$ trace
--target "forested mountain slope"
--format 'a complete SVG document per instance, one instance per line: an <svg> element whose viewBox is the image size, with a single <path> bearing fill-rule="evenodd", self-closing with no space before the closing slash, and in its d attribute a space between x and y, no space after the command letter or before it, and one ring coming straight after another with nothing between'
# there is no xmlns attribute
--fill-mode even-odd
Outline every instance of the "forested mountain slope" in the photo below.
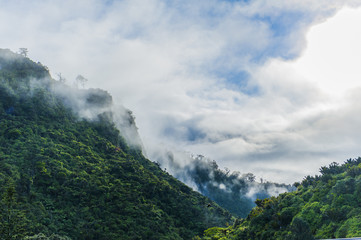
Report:
<svg viewBox="0 0 361 240"><path fill-rule="evenodd" d="M295 187L290 185L274 183L261 180L260 182L256 181L256 176L251 173L246 173L242 174L236 171L232 172L228 169L223 170L219 168L217 163L201 155L194 156L190 156L186 165L183 161L181 166L175 158L177 157L170 153L167 154L168 161L162 160L167 163L167 169L178 179L194 187L199 192L213 200L218 204L229 211L234 215L240 217L245 218L256 205L254 202L257 198L262 199L273 196L277 196L281 193L288 192L295 190Z"/></svg>
<svg viewBox="0 0 361 240"><path fill-rule="evenodd" d="M293 192L281 194L280 196L256 201L257 206L251 212L246 219L237 220L233 226L226 228L211 228L206 230L202 239L295 239L305 240L310 239L324 239L352 237L361 237L361 158L347 160L344 164L340 165L333 163L328 166L320 168L321 175L313 177L309 176L305 177L301 183L296 183L297 190Z"/></svg>
<svg viewBox="0 0 361 240"><path fill-rule="evenodd" d="M56 234L74 239L189 239L212 226L222 226L231 221L231 215L217 205L172 177L143 156L139 148L129 147L114 123L115 113L109 110L112 101L110 95L101 90L72 89L51 78L46 67L29 59L6 50L0 50L0 191L1 195L0 208L0 239L22 239L26 236L37 235L39 240L42 233L48 236ZM129 112L124 117L131 124L133 119ZM81 100L81 104L74 104L74 99Z"/></svg>

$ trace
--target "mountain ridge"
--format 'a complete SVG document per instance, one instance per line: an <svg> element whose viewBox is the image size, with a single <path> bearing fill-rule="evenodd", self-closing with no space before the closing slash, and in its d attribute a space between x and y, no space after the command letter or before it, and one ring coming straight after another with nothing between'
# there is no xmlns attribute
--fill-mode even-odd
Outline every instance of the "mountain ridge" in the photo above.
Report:
<svg viewBox="0 0 361 240"><path fill-rule="evenodd" d="M0 54L0 192L2 196L0 202L0 236L4 239L41 239L42 236L77 239L190 239L207 228L215 225L222 226L233 221L232 215L207 198L198 193L174 178L144 157L140 147L130 146L122 136L123 130L113 121L117 117L122 117L123 128L131 126L134 131L136 127L130 111L123 108L123 113L118 116L111 110L111 96L103 90L95 89L73 89L51 78L48 69L41 64L33 62L29 58L1 49Z"/></svg>
<svg viewBox="0 0 361 240"><path fill-rule="evenodd" d="M291 239L304 240L361 237L361 231L361 157L353 159L349 159L342 164L332 163L328 166L324 166L320 168L320 175L313 176L306 176L301 183L295 183L297 190L293 192L280 194L279 196L256 201L257 207L253 208L250 214L244 219L237 220L233 225L227 228L220 228L216 227L206 230L201 238L195 239L225 239Z"/></svg>

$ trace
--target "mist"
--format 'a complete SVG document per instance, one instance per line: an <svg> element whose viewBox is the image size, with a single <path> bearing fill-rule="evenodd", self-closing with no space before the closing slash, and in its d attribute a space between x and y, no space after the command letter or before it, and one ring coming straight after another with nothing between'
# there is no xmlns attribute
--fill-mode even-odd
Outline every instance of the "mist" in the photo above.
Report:
<svg viewBox="0 0 361 240"><path fill-rule="evenodd" d="M50 92L54 95L48 97L49 104L55 106L59 100L76 115L79 120L96 121L100 121L104 118L114 124L119 131L120 137L124 138L128 146L135 149L142 150L143 146L136 126L135 119L131 111L120 104L115 104L111 95L105 90L92 88L86 89L75 84L68 85L63 81L58 81L52 78L47 68L40 63L37 63L39 70L34 76L22 79L20 84L5 81L1 82L1 86L2 90L11 95L24 100L42 93L45 90ZM1 60L0 64L17 64L23 68L28 66L31 60L19 54L14 53L9 50L0 49L1 53Z"/></svg>
<svg viewBox="0 0 361 240"><path fill-rule="evenodd" d="M159 148L158 154L153 155L151 159L155 160L158 165L166 171L170 172L174 176L194 189L213 200L221 206L227 209L233 214L240 217L246 217L252 208L256 206L255 201L258 199L263 199L272 196L278 196L279 194L295 190L294 186L283 184L270 182L262 178L258 179L253 173L241 173L237 171L231 171L229 168L221 169L215 160L211 160L204 156L181 152L172 152Z"/></svg>
<svg viewBox="0 0 361 240"><path fill-rule="evenodd" d="M145 1L107 1L93 0L76 2L67 0L41 1L1 1L0 18L1 45L16 51L21 47L28 47L30 57L47 64L53 76L59 72L68 79L74 79L83 72L89 80L87 87L95 89L103 88L113 96L112 112L119 112L119 129L129 124L127 110L116 109L119 102L135 116L145 155L155 162L159 145L172 152L189 152L196 155L201 154L217 161L219 166L243 173L253 172L258 178L291 184L302 179L306 175L315 175L320 167L334 161L340 162L360 155L360 121L357 112L359 108L359 78L360 40L359 21L360 2L355 0L292 1L288 0L272 1L259 0L249 1L212 0L208 1L180 1L170 2L158 0ZM102 108L92 106L92 111L81 110L85 102L73 103L84 117L92 118ZM137 138L133 130L126 134L129 142ZM179 166L186 166L189 160L184 160Z"/></svg>
<svg viewBox="0 0 361 240"><path fill-rule="evenodd" d="M167 150L165 146L158 146L156 151L150 153L149 158L166 171L195 190L212 199L221 206L226 208L235 215L244 218L255 205L254 201L257 199L263 199L272 196L276 196L282 193L293 190L292 186L288 185L269 182L262 179L256 182L256 176L251 173L243 173L232 171L226 168L222 171L215 161L200 155ZM141 150L146 155L136 124L135 119L131 111L119 104L114 104L112 96L105 90L92 88L86 89L85 86L80 87L76 84L67 85L62 79L56 80L50 76L47 69L39 63L38 66L46 71L41 78L34 78L24 79L24 83L15 89L5 84L7 92L22 98L32 97L45 89L51 92L56 99L50 98L49 103L55 105L57 100L59 100L76 115L78 120L83 120L96 122L104 119L114 124L119 131L120 136L124 138L127 145L131 148ZM10 61L26 62L31 60L17 54L10 54L14 59Z"/></svg>
<svg viewBox="0 0 361 240"><path fill-rule="evenodd" d="M143 149L143 145L137 130L138 130L135 122L135 118L132 112L119 103L114 103L113 98L106 90L90 88L88 89L69 86L58 81L57 83L52 85L51 90L54 93L62 99L66 106L70 107L80 118L90 121L97 121L100 115L106 114L119 130L121 135L130 147L142 150Z"/></svg>

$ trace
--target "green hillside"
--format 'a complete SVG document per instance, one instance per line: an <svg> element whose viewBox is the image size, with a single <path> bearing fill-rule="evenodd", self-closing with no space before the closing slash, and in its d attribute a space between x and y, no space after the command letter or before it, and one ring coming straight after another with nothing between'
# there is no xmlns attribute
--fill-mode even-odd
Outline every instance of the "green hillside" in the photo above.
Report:
<svg viewBox="0 0 361 240"><path fill-rule="evenodd" d="M250 173L242 174L236 171L232 172L228 169L223 170L219 168L217 163L214 159L213 161L201 155L196 156L189 160L187 164L183 164L181 167L171 154L168 154L169 158L167 165L176 178L184 182L191 183L196 187L199 192L208 197L224 208L231 212L234 216L238 217L245 218L256 205L254 202L258 198L263 199L286 192L290 192L296 188L290 185L274 183L266 181L257 182L254 174Z"/></svg>
<svg viewBox="0 0 361 240"><path fill-rule="evenodd" d="M113 121L113 111L99 111L112 104L111 96L104 91L95 89L88 90L71 88L51 78L46 67L29 59L4 49L0 51L0 239L22 239L26 236L37 236L28 239L43 239L44 235L56 239L123 239L190 239L211 226L222 226L231 221L231 215L217 205L172 177L142 155L140 150L127 144ZM84 117L80 112L89 109L93 112L91 118ZM73 99L82 100L82 104L74 106ZM132 116L128 113L129 124L134 124ZM58 91L63 88L63 94Z"/></svg>
<svg viewBox="0 0 361 240"><path fill-rule="evenodd" d="M321 175L313 177L308 176L300 183L295 183L297 190L290 193L285 193L276 198L274 197L263 200L256 200L257 206L251 212L246 219L241 219L236 221L233 226L226 228L211 228L206 230L202 239L298 239L302 240L313 239L321 239L340 238L361 236L361 158L347 160L342 166L335 163L330 164L329 166L320 168Z"/></svg>

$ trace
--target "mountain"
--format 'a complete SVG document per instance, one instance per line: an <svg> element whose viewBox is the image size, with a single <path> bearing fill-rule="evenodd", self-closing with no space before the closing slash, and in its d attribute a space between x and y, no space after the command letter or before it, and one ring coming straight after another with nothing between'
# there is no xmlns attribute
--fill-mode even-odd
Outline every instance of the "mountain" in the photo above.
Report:
<svg viewBox="0 0 361 240"><path fill-rule="evenodd" d="M133 117L130 111L122 107L113 106L112 98L106 91L98 89L82 89L72 88L59 81L52 79L46 67L23 56L1 48L0 53L0 227L0 239L98 239L190 239L211 226L225 226L233 220L231 214L213 202L174 178L143 156Z"/></svg>
<svg viewBox="0 0 361 240"><path fill-rule="evenodd" d="M317 175L313 177L309 176L305 177L301 183L295 183L297 190L293 192L282 194L276 197L256 201L257 205L246 218L235 221L234 225L227 228L220 228L216 227L206 230L201 239L298 239L302 240L313 239L321 239L361 237L361 158L347 160L343 165L335 163L320 168L321 175Z"/></svg>
<svg viewBox="0 0 361 240"><path fill-rule="evenodd" d="M293 191L296 188L290 185L269 182L262 179L257 183L255 174L249 173L242 174L236 171L231 173L230 169L220 169L216 161L207 158L201 155L195 155L188 156L184 154L179 156L170 152L163 154L157 159L161 166L165 165L167 170L171 172L173 176L192 187L218 204L229 211L234 215L245 218L256 205L255 200L279 195L281 193ZM178 160L177 158L183 159Z"/></svg>

